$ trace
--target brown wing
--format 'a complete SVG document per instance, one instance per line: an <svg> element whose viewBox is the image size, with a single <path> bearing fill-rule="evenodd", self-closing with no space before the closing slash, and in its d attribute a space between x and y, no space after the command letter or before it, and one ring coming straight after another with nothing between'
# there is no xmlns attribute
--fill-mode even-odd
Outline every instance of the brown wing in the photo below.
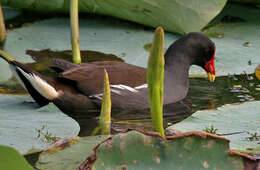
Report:
<svg viewBox="0 0 260 170"><path fill-rule="evenodd" d="M111 84L115 85L120 84L126 85L131 87L135 87L146 83L146 69L141 67L136 66L125 63L112 61L102 61L100 62L85 63L77 67L72 68L62 73L61 72L61 77L71 80L72 80L76 81L78 89L85 94L88 95L96 94L101 92L103 88L104 71L104 67L108 73L109 77L110 83Z"/></svg>
<svg viewBox="0 0 260 170"><path fill-rule="evenodd" d="M75 64L65 60L56 58L53 58L49 60L52 65L51 68L55 70L55 71L59 73L73 68L76 67L80 66L79 64Z"/></svg>

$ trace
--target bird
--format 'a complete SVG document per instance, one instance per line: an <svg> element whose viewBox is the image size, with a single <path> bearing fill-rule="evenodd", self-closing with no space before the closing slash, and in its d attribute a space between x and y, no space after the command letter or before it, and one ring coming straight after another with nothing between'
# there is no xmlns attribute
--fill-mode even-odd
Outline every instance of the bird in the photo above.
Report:
<svg viewBox="0 0 260 170"><path fill-rule="evenodd" d="M52 102L63 112L71 116L84 115L92 114L88 111L101 108L103 85L104 69L106 69L109 77L111 93L112 110L137 110L149 108L148 90L146 76L146 68L122 62L112 61L99 61L79 64L75 64L61 59L54 58L50 59L54 69L59 75L55 77L49 77L41 74L10 57L6 52L0 50L0 56L8 63L13 74L20 83L28 92L38 105L44 106ZM205 70L211 83L215 81L215 68L214 64L216 48L214 42L208 38L205 34L198 32L192 32L183 36L171 44L164 54L165 61L164 74L164 105L181 102L186 96L189 88L189 69L191 65L195 65L199 66Z"/></svg>

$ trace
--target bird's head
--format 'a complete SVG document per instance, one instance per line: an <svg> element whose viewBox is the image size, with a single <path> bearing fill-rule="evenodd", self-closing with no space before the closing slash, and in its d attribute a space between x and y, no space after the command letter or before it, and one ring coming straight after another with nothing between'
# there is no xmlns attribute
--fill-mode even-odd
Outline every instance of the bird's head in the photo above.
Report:
<svg viewBox="0 0 260 170"><path fill-rule="evenodd" d="M190 33L186 35L186 39L188 46L189 51L190 49L190 55L188 55L192 57L191 61L193 62L190 64L194 64L199 66L203 68L206 72L210 81L210 82L214 82L215 78L215 64L214 66L216 48L214 43L205 35L201 33L197 32L193 32L195 33Z"/></svg>

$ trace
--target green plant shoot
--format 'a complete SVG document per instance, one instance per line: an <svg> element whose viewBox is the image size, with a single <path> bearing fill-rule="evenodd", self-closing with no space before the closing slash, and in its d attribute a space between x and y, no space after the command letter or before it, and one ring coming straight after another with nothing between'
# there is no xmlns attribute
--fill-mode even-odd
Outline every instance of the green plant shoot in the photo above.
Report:
<svg viewBox="0 0 260 170"><path fill-rule="evenodd" d="M0 3L0 47L3 43L4 44L6 37L6 31L4 19L3 14L2 7Z"/></svg>
<svg viewBox="0 0 260 170"><path fill-rule="evenodd" d="M104 79L103 92L102 107L101 105L100 121L101 133L104 134L109 134L110 130L111 120L111 98L110 91L109 80L108 75L106 70L104 68Z"/></svg>
<svg viewBox="0 0 260 170"><path fill-rule="evenodd" d="M165 137L163 125L163 97L164 75L164 62L165 64L164 57L164 30L160 27L158 27L155 32L151 50L148 62L147 75L148 89L150 105L151 117L156 129L161 135L161 136Z"/></svg>
<svg viewBox="0 0 260 170"><path fill-rule="evenodd" d="M74 63L81 63L80 45L79 40L79 29L78 12L78 0L71 0L70 7L70 13L71 35L72 53L72 59Z"/></svg>
<svg viewBox="0 0 260 170"><path fill-rule="evenodd" d="M14 58L12 58L9 54L4 51L0 50L0 57L7 61L9 64L9 62L14 60Z"/></svg>

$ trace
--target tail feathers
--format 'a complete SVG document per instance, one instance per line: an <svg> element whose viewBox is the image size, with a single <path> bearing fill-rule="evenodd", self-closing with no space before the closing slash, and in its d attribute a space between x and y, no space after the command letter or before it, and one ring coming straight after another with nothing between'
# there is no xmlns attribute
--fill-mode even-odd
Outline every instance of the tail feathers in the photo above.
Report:
<svg viewBox="0 0 260 170"><path fill-rule="evenodd" d="M28 79L24 76L24 72L20 71L21 69L19 67L15 67L15 66L11 64L12 65L10 65L14 74L14 75L16 78L23 86L28 92L31 96L36 102L37 103L41 106L45 106L45 105L49 104L50 101L42 95L36 90Z"/></svg>
<svg viewBox="0 0 260 170"><path fill-rule="evenodd" d="M1 50L0 51L0 57L2 58L10 64L10 67L16 78L38 104L42 106L46 105L54 98L58 96L58 92L51 86L45 81L40 78L37 73L32 70L31 69L16 61L7 53Z"/></svg>
<svg viewBox="0 0 260 170"><path fill-rule="evenodd" d="M19 67L17 67L17 69L29 82L36 91L41 95L48 100L53 100L59 97L59 91L58 93L54 87L53 87L40 77L34 73L27 73Z"/></svg>
<svg viewBox="0 0 260 170"><path fill-rule="evenodd" d="M58 93L54 87L53 87L43 79L40 76L37 72L35 72L29 68L28 68L22 64L14 60L9 62L10 64L11 70L13 71L14 75L16 78L23 86L37 103L41 106L45 106L45 105L49 104L49 102L53 100L59 96L59 91Z"/></svg>

